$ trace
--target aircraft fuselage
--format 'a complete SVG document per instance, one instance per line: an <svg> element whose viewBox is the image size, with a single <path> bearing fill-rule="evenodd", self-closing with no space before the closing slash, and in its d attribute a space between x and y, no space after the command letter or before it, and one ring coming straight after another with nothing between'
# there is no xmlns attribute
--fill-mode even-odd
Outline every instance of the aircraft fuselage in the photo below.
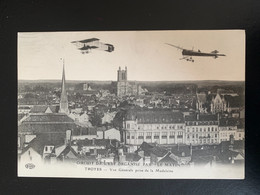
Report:
<svg viewBox="0 0 260 195"><path fill-rule="evenodd" d="M206 53L198 51L189 50L183 49L182 54L182 55L191 56L207 56L212 57L225 56L224 54L210 53Z"/></svg>

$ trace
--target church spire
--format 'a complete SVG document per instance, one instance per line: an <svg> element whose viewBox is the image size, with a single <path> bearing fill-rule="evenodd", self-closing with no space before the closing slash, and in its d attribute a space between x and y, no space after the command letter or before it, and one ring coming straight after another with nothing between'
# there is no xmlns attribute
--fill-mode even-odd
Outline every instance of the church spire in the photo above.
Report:
<svg viewBox="0 0 260 195"><path fill-rule="evenodd" d="M65 75L65 71L64 58L63 61L63 66L62 81L61 91L60 102L60 107L59 112L62 113L67 113L67 114L69 113L68 106L68 101L66 89Z"/></svg>

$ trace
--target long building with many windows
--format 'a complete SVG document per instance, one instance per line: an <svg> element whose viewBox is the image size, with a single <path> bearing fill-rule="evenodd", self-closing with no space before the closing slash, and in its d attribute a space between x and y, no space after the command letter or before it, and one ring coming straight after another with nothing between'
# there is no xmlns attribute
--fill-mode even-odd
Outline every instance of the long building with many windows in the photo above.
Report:
<svg viewBox="0 0 260 195"><path fill-rule="evenodd" d="M148 143L153 143L155 142L159 144L171 144L184 143L185 124L183 114L180 112L176 112L169 110L156 109L142 110L134 110L136 109L128 111L124 123L124 140L126 144L137 145L141 145L144 141Z"/></svg>
<svg viewBox="0 0 260 195"><path fill-rule="evenodd" d="M132 109L127 111L127 113L123 123L123 140L125 144L139 146L144 142L162 144L174 144L201 145L218 144L229 139L230 135L233 135L236 140L244 140L244 126L240 119L224 118L220 119L220 114L193 114L184 116L182 112L177 111L173 111L169 109ZM241 121L231 125L230 127L231 121Z"/></svg>

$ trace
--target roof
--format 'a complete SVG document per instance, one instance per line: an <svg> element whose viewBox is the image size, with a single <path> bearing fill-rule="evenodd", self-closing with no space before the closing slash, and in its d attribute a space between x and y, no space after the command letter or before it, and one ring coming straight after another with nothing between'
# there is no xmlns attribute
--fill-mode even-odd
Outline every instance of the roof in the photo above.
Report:
<svg viewBox="0 0 260 195"><path fill-rule="evenodd" d="M197 99L199 102L206 103L207 99L207 97L206 93L198 93L197 95Z"/></svg>
<svg viewBox="0 0 260 195"><path fill-rule="evenodd" d="M87 139L83 140L79 140L75 141L75 144L79 146L100 146L111 147L115 147L117 142L119 143L116 139L112 139L110 142L110 139L96 139L92 140Z"/></svg>
<svg viewBox="0 0 260 195"><path fill-rule="evenodd" d="M149 123L183 123L184 121L183 115L182 113L178 111L174 111L167 109L129 109L131 110L127 111L126 118L126 120L138 120L136 121L140 124Z"/></svg>
<svg viewBox="0 0 260 195"><path fill-rule="evenodd" d="M47 109L47 108L51 108L50 109L53 113L57 113L59 109L59 106L57 105L52 106L48 105L35 105L31 108L30 113L45 113Z"/></svg>
<svg viewBox="0 0 260 195"><path fill-rule="evenodd" d="M240 107L244 105L244 98L241 96L237 96L225 95L224 97L227 102L227 106L232 107L230 108Z"/></svg>
<svg viewBox="0 0 260 195"><path fill-rule="evenodd" d="M161 147L156 145L148 144L147 142L143 142L138 150L143 150L145 154L145 156L151 156L149 155L153 154L158 157L163 157L170 152L165 149Z"/></svg>
<svg viewBox="0 0 260 195"><path fill-rule="evenodd" d="M67 115L63 113L32 113L23 121L24 125L26 123L34 123L38 122L45 123L49 123L53 122L58 123L74 123L74 120L72 119Z"/></svg>
<svg viewBox="0 0 260 195"><path fill-rule="evenodd" d="M64 143L64 139L59 137L55 137L46 135L38 135L23 149L22 154L28 150L30 148L34 149L35 151L41 155L43 154L43 150L46 145L52 145L56 147L62 145Z"/></svg>
<svg viewBox="0 0 260 195"><path fill-rule="evenodd" d="M165 157L160 160L159 163L170 163L171 164L178 165L177 161L176 161L172 158L170 157L171 153L168 153Z"/></svg>
<svg viewBox="0 0 260 195"><path fill-rule="evenodd" d="M18 127L18 131L23 132L43 133L48 133L55 132L65 133L66 130L74 130L80 128L75 125L77 124L69 123L55 123L57 124L49 123L51 124L45 123L46 124L41 123L37 123L35 124L31 123L27 123L25 124L22 122Z"/></svg>
<svg viewBox="0 0 260 195"><path fill-rule="evenodd" d="M233 118L222 118L221 120L220 118L219 125L220 126L243 126L242 121L241 119Z"/></svg>
<svg viewBox="0 0 260 195"><path fill-rule="evenodd" d="M190 146L186 145L174 145L176 146L172 146L171 151L174 155L181 157L183 157L191 156L190 153ZM183 155L184 153L184 156Z"/></svg>
<svg viewBox="0 0 260 195"><path fill-rule="evenodd" d="M57 158L61 159L62 157L63 159L63 155L65 157L70 153L68 152L72 152L72 153L77 159L78 155L74 149L69 145L67 146L66 147L62 152L61 152Z"/></svg>
<svg viewBox="0 0 260 195"><path fill-rule="evenodd" d="M140 160L141 158L142 157L135 153L126 153L126 161L135 162Z"/></svg>
<svg viewBox="0 0 260 195"><path fill-rule="evenodd" d="M189 115L185 116L185 121L217 121L218 119L217 115L213 115L209 114L205 115L207 114L201 115L200 113L197 117L197 115Z"/></svg>
<svg viewBox="0 0 260 195"><path fill-rule="evenodd" d="M231 144L231 141L222 141L219 145L220 148L224 150L228 150L230 145L233 145L233 150L244 150L245 148L245 144L244 140L234 140L234 142L235 143Z"/></svg>

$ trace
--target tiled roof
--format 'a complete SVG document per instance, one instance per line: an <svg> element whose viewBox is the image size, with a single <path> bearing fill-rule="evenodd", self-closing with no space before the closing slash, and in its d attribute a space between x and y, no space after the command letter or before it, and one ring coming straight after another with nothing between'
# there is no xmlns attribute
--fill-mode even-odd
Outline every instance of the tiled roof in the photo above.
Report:
<svg viewBox="0 0 260 195"><path fill-rule="evenodd" d="M126 153L126 161L135 162L140 160L141 158L142 157L135 153Z"/></svg>
<svg viewBox="0 0 260 195"><path fill-rule="evenodd" d="M176 161L172 158L170 157L171 153L168 153L165 157L160 160L159 163L170 163L171 164L178 165L177 161Z"/></svg>
<svg viewBox="0 0 260 195"><path fill-rule="evenodd" d="M67 147L61 152L57 158L62 159L64 155L65 158L69 152L72 152L75 157L78 158L78 156L79 156L76 152L72 147L68 145L69 146L65 146Z"/></svg>
<svg viewBox="0 0 260 195"><path fill-rule="evenodd" d="M54 113L58 113L59 109L59 105L35 105L31 108L30 113L45 113L47 109L47 108L51 108L49 109Z"/></svg>
<svg viewBox="0 0 260 195"><path fill-rule="evenodd" d="M25 123L29 123L40 122L44 123L51 122L72 123L74 123L73 119L72 119L65 114L61 113L31 113L27 119L22 122Z"/></svg>
<svg viewBox="0 0 260 195"><path fill-rule="evenodd" d="M22 153L23 153L29 149L29 148L33 148L35 151L41 155L43 154L43 152L44 146L48 145L59 146L63 144L65 140L59 137L44 135L37 135L36 138L35 138L29 143L27 147L25 147Z"/></svg>
<svg viewBox="0 0 260 195"><path fill-rule="evenodd" d="M242 121L240 119L234 118L222 118L221 120L220 118L219 125L220 126L237 126L241 125Z"/></svg>
<svg viewBox="0 0 260 195"><path fill-rule="evenodd" d="M110 140L108 139L98 139L92 140L86 139L84 140L78 140L74 142L79 146L93 146L91 145L98 146L113 147L117 146L116 145L116 142L120 143L115 139L113 139L112 138L111 143L110 145Z"/></svg>
<svg viewBox="0 0 260 195"><path fill-rule="evenodd" d="M217 115L199 115L197 119L197 115L188 115L186 116L185 117L185 121L217 121L218 119Z"/></svg>
<svg viewBox="0 0 260 195"><path fill-rule="evenodd" d="M234 150L244 150L245 146L245 144L244 140L234 140L233 149ZM231 142L229 141L223 141L219 144L219 148L224 150L228 150L230 145L231 145Z"/></svg>
<svg viewBox="0 0 260 195"><path fill-rule="evenodd" d="M126 116L126 120L138 120L136 121L140 124L145 123L182 123L184 122L183 118L183 114L181 112L175 111L175 112L171 110L167 109L139 109L141 110L135 109L133 109L128 111Z"/></svg>
<svg viewBox="0 0 260 195"><path fill-rule="evenodd" d="M153 154L158 157L164 157L167 153L168 155L168 151L165 149L159 146L154 146L156 145L149 144L145 142L143 142L138 150L143 150L145 154L145 156L151 156L149 155Z"/></svg>
<svg viewBox="0 0 260 195"><path fill-rule="evenodd" d="M207 95L204 93L201 93L197 94L197 99L199 102L206 103L207 99Z"/></svg>
<svg viewBox="0 0 260 195"><path fill-rule="evenodd" d="M226 105L232 108L240 107L244 105L244 101L243 97L239 96L235 96L225 95L224 97L228 104Z"/></svg>
<svg viewBox="0 0 260 195"><path fill-rule="evenodd" d="M182 155L183 153L185 158L187 156L191 156L190 153L190 146L184 145L176 145L172 147L171 150L172 153L177 156L182 157Z"/></svg>
<svg viewBox="0 0 260 195"><path fill-rule="evenodd" d="M22 123L22 124L18 126L18 131L25 132L30 131L28 132L39 133L57 132L60 132L65 134L66 130L72 130L77 129L77 126L75 124L71 123L70 124L66 123L48 124L49 123L44 124L38 123L39 124L27 123Z"/></svg>
<svg viewBox="0 0 260 195"><path fill-rule="evenodd" d="M45 113L45 112L48 107L47 105L36 105L32 107L30 111L30 113Z"/></svg>

